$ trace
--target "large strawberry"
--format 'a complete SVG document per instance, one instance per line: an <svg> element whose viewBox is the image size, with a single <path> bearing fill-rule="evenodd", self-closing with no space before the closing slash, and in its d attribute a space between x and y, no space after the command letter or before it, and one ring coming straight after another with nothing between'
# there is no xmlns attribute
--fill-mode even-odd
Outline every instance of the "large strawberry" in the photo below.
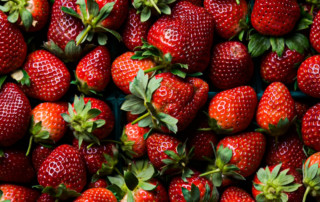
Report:
<svg viewBox="0 0 320 202"><path fill-rule="evenodd" d="M0 40L2 44L0 47L0 53L1 51L0 60L0 75L6 74L19 68L23 63L25 59L27 52L27 46L25 42L22 34L18 28L14 25L9 22L8 23L7 17L1 10L0 12Z"/></svg>
<svg viewBox="0 0 320 202"><path fill-rule="evenodd" d="M317 104L309 109L303 118L302 123L302 137L305 145L314 149L317 151L320 151L319 137L320 133L320 126L319 128L320 121L318 117L320 116L320 103Z"/></svg>
<svg viewBox="0 0 320 202"><path fill-rule="evenodd" d="M32 202L36 201L39 196L39 192L36 191L26 187L17 185L9 184L1 184L0 187L0 201L22 202Z"/></svg>
<svg viewBox="0 0 320 202"><path fill-rule="evenodd" d="M313 18L313 23L311 27L309 39L310 39L310 42L313 48L318 52L320 52L320 39L319 41L320 33L320 12L318 12L318 13L314 19Z"/></svg>
<svg viewBox="0 0 320 202"><path fill-rule="evenodd" d="M247 84L251 78L253 74L254 69L252 60L245 45L239 42L233 41L221 43L215 46L213 51L209 75L210 78L215 87L222 89L229 89L243 85Z"/></svg>
<svg viewBox="0 0 320 202"><path fill-rule="evenodd" d="M51 153L52 152L54 148L50 147L42 146L43 145L39 145L35 147L32 152L32 163L35 170L37 172L41 166L41 165Z"/></svg>
<svg viewBox="0 0 320 202"><path fill-rule="evenodd" d="M0 134L0 146L11 146L23 137L28 129L30 116L31 108L29 101L25 95L22 91L16 84L12 83L5 83L0 90L0 129L1 127Z"/></svg>
<svg viewBox="0 0 320 202"><path fill-rule="evenodd" d="M320 164L320 152L317 152L312 155L307 159L302 168L303 176L303 183L306 188L305 194L304 195L303 202L306 202L308 194L310 194L314 197L320 198L320 192L318 188L320 185L320 168L319 170Z"/></svg>
<svg viewBox="0 0 320 202"><path fill-rule="evenodd" d="M102 202L117 202L116 196L109 190L105 188L89 188L91 189L87 189L84 193L83 191L82 195L77 198L74 202L85 202L89 201Z"/></svg>
<svg viewBox="0 0 320 202"><path fill-rule="evenodd" d="M232 187L228 187L223 193L221 197L220 202L229 202L234 201L234 202L238 201L245 202L254 202L253 198L244 190L238 187L230 186Z"/></svg>

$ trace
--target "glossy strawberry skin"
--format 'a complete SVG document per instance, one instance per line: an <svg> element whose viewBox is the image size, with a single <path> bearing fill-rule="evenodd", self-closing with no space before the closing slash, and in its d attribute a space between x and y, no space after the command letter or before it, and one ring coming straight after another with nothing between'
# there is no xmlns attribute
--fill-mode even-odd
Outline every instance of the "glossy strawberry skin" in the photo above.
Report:
<svg viewBox="0 0 320 202"><path fill-rule="evenodd" d="M139 118L139 115L135 115L130 112L126 112L126 123L131 123L132 122L138 118Z"/></svg>
<svg viewBox="0 0 320 202"><path fill-rule="evenodd" d="M29 32L33 32L41 30L46 24L48 20L49 16L50 10L49 2L46 0L29 0L28 3L29 5L25 8L28 10L29 10L32 15L33 19L33 26L32 24L28 31Z"/></svg>
<svg viewBox="0 0 320 202"><path fill-rule="evenodd" d="M293 83L296 78L297 74L297 69L296 65L297 65L304 61L304 54L301 54L294 50L291 50L287 48L286 47L281 57L279 57L276 52L269 52L262 60L261 66L260 69L260 73L263 80L269 83L276 82L281 82L285 84L289 84Z"/></svg>
<svg viewBox="0 0 320 202"><path fill-rule="evenodd" d="M117 200L113 193L109 190L105 188L91 188L82 193L83 194L74 201L75 202L85 202L89 201L102 202L106 201L111 202L117 202Z"/></svg>
<svg viewBox="0 0 320 202"><path fill-rule="evenodd" d="M63 62L50 52L43 50L37 50L29 55L23 69L26 71L30 78L30 87L25 85L21 86L22 90L30 97L44 101L56 101L60 99L69 89L71 76L67 68Z"/></svg>
<svg viewBox="0 0 320 202"><path fill-rule="evenodd" d="M308 110L309 109L309 105L305 103L298 101L295 100L295 108L296 114L298 119L302 120L305 114Z"/></svg>
<svg viewBox="0 0 320 202"><path fill-rule="evenodd" d="M225 39L229 39L239 33L242 29L240 25L240 20L243 20L245 22L246 15L248 14L248 5L246 1L245 0L241 0L239 5L233 0L205 0L204 2L204 6L207 11L213 16L214 20L215 30L218 34L220 36L224 38Z"/></svg>
<svg viewBox="0 0 320 202"><path fill-rule="evenodd" d="M312 107L308 110L303 118L302 123L302 137L305 145L310 147L316 150L316 151L320 151L319 137L320 133L320 129L319 125L320 123L318 118L320 114L320 103L319 103Z"/></svg>
<svg viewBox="0 0 320 202"><path fill-rule="evenodd" d="M296 23L300 17L300 9L298 4L296 0L272 0L268 1L262 0L257 0L255 2L251 16L251 24L257 31L263 35L280 36L284 35L290 32L294 27Z"/></svg>
<svg viewBox="0 0 320 202"><path fill-rule="evenodd" d="M320 35L320 12L318 12L313 21L313 23L311 27L309 39L310 39L310 42L313 48L318 52L320 52L320 39L319 41Z"/></svg>
<svg viewBox="0 0 320 202"><path fill-rule="evenodd" d="M212 144L215 145L218 143L218 137L211 131L193 131L191 136L189 136L188 141L188 147L190 150L193 146L194 148L194 154L192 157L193 160L204 160L203 157L212 158L214 154L213 151Z"/></svg>
<svg viewBox="0 0 320 202"><path fill-rule="evenodd" d="M189 2L183 1L177 3L172 10L171 15L162 17L152 25L148 33L148 42L157 47L165 54L169 53L173 56L172 62L177 63L188 64L187 73L202 72L207 67L210 61L210 51L213 39L214 25L213 18L204 8L195 6Z"/></svg>
<svg viewBox="0 0 320 202"><path fill-rule="evenodd" d="M26 57L27 51L27 46L24 40L24 38L22 34L19 29L15 25L8 22L7 17L1 10L0 13L0 40L2 43L0 47L0 53L1 51L0 60L0 75L3 75L13 71L19 68L23 63Z"/></svg>
<svg viewBox="0 0 320 202"><path fill-rule="evenodd" d="M209 76L214 86L220 89L229 89L243 85L244 85L252 78L254 68L252 60L245 45L239 42L233 41L226 42L215 45L212 56Z"/></svg>
<svg viewBox="0 0 320 202"><path fill-rule="evenodd" d="M151 179L151 180L147 182L154 185L158 185L157 186L154 190L150 191L142 190L144 189L140 188L134 192L134 201L137 202L153 201L154 202L165 202L169 201L168 196L168 194L165 187L163 186L161 182L155 179Z"/></svg>
<svg viewBox="0 0 320 202"><path fill-rule="evenodd" d="M90 182L88 186L88 188L106 188L108 185L107 181L104 179L98 179L98 180L94 182Z"/></svg>
<svg viewBox="0 0 320 202"><path fill-rule="evenodd" d="M45 194L41 194L40 196L37 200L37 202L55 202L56 200L56 199L48 194L44 193Z"/></svg>
<svg viewBox="0 0 320 202"><path fill-rule="evenodd" d="M320 62L320 55L316 55L311 57L310 57L303 62L300 66L298 70L297 80L298 82L299 89L306 94L313 97L320 98L320 84L319 80Z"/></svg>
<svg viewBox="0 0 320 202"><path fill-rule="evenodd" d="M30 160L25 154L25 152L15 149L8 149L4 150L4 156L0 158L0 181L4 182L21 183L30 183L35 176L35 173Z"/></svg>
<svg viewBox="0 0 320 202"><path fill-rule="evenodd" d="M0 187L0 189L3 193L2 197L0 199L2 201L8 200L12 202L32 202L36 201L39 196L39 192L35 190L22 186L10 184L1 184Z"/></svg>
<svg viewBox="0 0 320 202"><path fill-rule="evenodd" d="M43 145L39 145L33 150L32 155L32 163L35 170L36 171L38 171L41 166L41 165L51 153L52 152L54 148L50 148L42 146Z"/></svg>
<svg viewBox="0 0 320 202"><path fill-rule="evenodd" d="M234 201L234 202L238 201L245 202L254 202L253 198L244 190L240 188L232 186L230 187L228 187L223 193L221 197L221 198L220 202L229 202Z"/></svg>
<svg viewBox="0 0 320 202"><path fill-rule="evenodd" d="M83 189L86 184L86 171L85 164L83 161L79 151L75 148L69 145L61 145L52 151L52 152L48 157L42 164L38 172L37 178L40 185L44 187L51 186L55 188L60 184L65 184L67 188L69 188L79 192Z"/></svg>
<svg viewBox="0 0 320 202"><path fill-rule="evenodd" d="M1 130L0 131L0 146L11 146L23 137L28 129L30 116L31 108L29 101L25 95L22 91L16 84L12 83L5 83L0 90L0 126Z"/></svg>

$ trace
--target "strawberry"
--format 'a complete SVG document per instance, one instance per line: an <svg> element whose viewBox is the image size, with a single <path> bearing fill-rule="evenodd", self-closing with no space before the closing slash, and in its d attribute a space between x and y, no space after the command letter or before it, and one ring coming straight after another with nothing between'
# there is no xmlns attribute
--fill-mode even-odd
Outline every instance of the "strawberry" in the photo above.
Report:
<svg viewBox="0 0 320 202"><path fill-rule="evenodd" d="M132 125L133 124L129 123L124 128L121 138L122 144L121 148L126 154L132 158L137 158L141 157L146 154L147 150L146 146L146 142L144 136L144 135L148 133L149 129L147 128L140 127L136 124Z"/></svg>
<svg viewBox="0 0 320 202"><path fill-rule="evenodd" d="M257 201L269 201L267 200L276 201L287 201L298 202L302 201L304 189L302 185L302 178L301 174L296 171L295 169L291 168L287 168L282 167L282 163L277 165L264 168L260 168L253 180L252 193L254 197Z"/></svg>
<svg viewBox="0 0 320 202"><path fill-rule="evenodd" d="M133 52L125 52L114 60L112 64L111 71L111 73L113 81L117 87L125 93L130 94L129 84L133 81L135 76L136 76L139 69L145 70L150 69L156 66L156 64L150 59L148 59L138 60L130 58L136 54Z"/></svg>
<svg viewBox="0 0 320 202"><path fill-rule="evenodd" d="M85 202L89 201L102 202L108 201L109 202L117 202L117 200L114 194L109 190L105 188L91 188L82 193L82 195L77 198L74 202Z"/></svg>
<svg viewBox="0 0 320 202"><path fill-rule="evenodd" d="M156 202L164 202L168 201L168 196L166 188L160 182L154 178L148 181L151 185L156 186L153 190L146 190L140 187L135 192L134 190L133 197L135 202L153 201Z"/></svg>
<svg viewBox="0 0 320 202"><path fill-rule="evenodd" d="M56 202L56 199L48 194L44 193L42 194L41 194L39 198L38 197L37 202Z"/></svg>
<svg viewBox="0 0 320 202"><path fill-rule="evenodd" d="M298 119L301 120L302 120L305 114L309 108L309 105L305 103L298 101L295 100L295 111Z"/></svg>
<svg viewBox="0 0 320 202"><path fill-rule="evenodd" d="M28 183L32 181L35 176L35 173L31 163L30 158L26 157L23 151L22 151L15 149L4 149L3 154L0 158L0 181L6 182L23 183Z"/></svg>
<svg viewBox="0 0 320 202"><path fill-rule="evenodd" d="M129 111L127 112L126 113L126 123L130 123L137 119L138 117L139 119L139 115L135 114L133 114Z"/></svg>
<svg viewBox="0 0 320 202"><path fill-rule="evenodd" d="M306 94L313 97L320 98L320 83L318 77L319 77L320 65L320 58L319 54L314 56L310 57L303 62L300 66L298 70L297 78L299 89Z"/></svg>
<svg viewBox="0 0 320 202"><path fill-rule="evenodd" d="M71 196L76 196L80 195L76 192L80 192L86 184L86 173L85 164L83 161L79 151L75 148L69 145L64 144L54 149L44 162L42 164L38 172L37 176L39 184L44 188L42 193L48 193L53 196L61 199L65 199Z"/></svg>
<svg viewBox="0 0 320 202"><path fill-rule="evenodd" d="M225 39L229 39L234 36L243 31L241 31L249 26L246 23L246 17L248 13L248 3L244 0L205 0L204 5L205 9L213 16L214 20L215 30L219 35Z"/></svg>
<svg viewBox="0 0 320 202"><path fill-rule="evenodd" d="M214 86L220 89L229 89L243 85L245 85L251 78L253 74L254 69L252 60L247 50L246 46L240 42L232 41L224 42L217 45L214 48L212 56L211 65L209 69L209 76Z"/></svg>
<svg viewBox="0 0 320 202"><path fill-rule="evenodd" d="M272 82L266 89L263 94L258 106L256 117L257 124L261 127L260 132L265 132L273 136L277 137L286 133L295 117L295 113L294 102L288 89L285 85L279 82Z"/></svg>
<svg viewBox="0 0 320 202"><path fill-rule="evenodd" d="M276 52L270 52L263 57L260 68L260 72L261 76L264 81L269 83L276 82L281 82L285 84L289 84L293 83L296 78L297 74L297 65L301 65L299 64L304 61L304 54L300 54L299 52L285 48L283 55L279 57Z"/></svg>
<svg viewBox="0 0 320 202"><path fill-rule="evenodd" d="M107 181L104 179L99 179L96 181L91 181L88 186L88 188L106 188L108 185Z"/></svg>
<svg viewBox="0 0 320 202"><path fill-rule="evenodd" d="M218 143L218 139L216 135L211 131L192 131L192 133L188 138L188 147L189 149L194 148L194 154L192 158L194 160L204 160L204 158L212 158L214 154L213 150L212 149L212 145L216 145Z"/></svg>
<svg viewBox="0 0 320 202"><path fill-rule="evenodd" d="M0 126L1 130L0 131L0 146L11 146L23 137L28 129L30 116L31 108L29 101L25 95L22 91L16 84L12 83L5 83L0 90Z"/></svg>
<svg viewBox="0 0 320 202"><path fill-rule="evenodd" d="M314 49L318 52L320 52L320 42L319 38L320 34L320 13L319 11L313 20L313 23L311 27L309 38L311 44Z"/></svg>
<svg viewBox="0 0 320 202"><path fill-rule="evenodd" d="M79 141L79 149L84 139L87 142L94 142L100 145L100 140L104 139L110 134L113 129L115 120L114 121L114 116L109 106L105 102L95 98L86 98L80 97L75 96L74 103L69 105L68 113L61 114L62 116L69 125L72 130L74 135Z"/></svg>
<svg viewBox="0 0 320 202"><path fill-rule="evenodd" d="M213 39L214 23L213 18L204 8L196 6L189 2L181 1L176 4L173 9L171 15L162 17L152 25L148 33L148 42L158 48L163 52L163 55L170 53L172 57L172 62L177 63L188 64L187 73L202 72L207 67L210 61L210 50L212 45Z"/></svg>
<svg viewBox="0 0 320 202"><path fill-rule="evenodd" d="M303 198L303 202L305 202L307 201L307 197L309 193L314 197L319 198L320 194L318 187L320 185L319 180L320 182L320 172L319 168L320 162L320 152L317 152L312 155L307 159L302 168L303 176L303 183L306 188L306 190Z"/></svg>
<svg viewBox="0 0 320 202"><path fill-rule="evenodd" d="M2 44L0 47L1 56L0 57L0 75L6 74L15 70L19 68L23 63L26 57L27 51L27 46L22 34L18 28L14 25L9 22L8 23L7 17L1 10L0 13L0 42L1 40Z"/></svg>
<svg viewBox="0 0 320 202"><path fill-rule="evenodd" d="M12 74L12 77L20 83L22 89L26 94L27 96L44 101L56 101L60 99L68 91L70 84L70 74L65 64L54 55L47 51L43 50L37 50L29 55L24 65L23 70L19 70Z"/></svg>
<svg viewBox="0 0 320 202"><path fill-rule="evenodd" d="M46 24L48 20L50 10L49 9L49 4L47 0L20 0L16 1L7 1L1 9L4 12L9 12L8 21L12 23L20 23L25 30L29 32L33 32L41 30Z"/></svg>
<svg viewBox="0 0 320 202"><path fill-rule="evenodd" d="M249 86L242 86L232 89L223 91L214 96L209 105L209 127L217 134L231 134L239 132L247 128L249 125L254 115L257 104L257 96L253 88Z"/></svg>
<svg viewBox="0 0 320 202"><path fill-rule="evenodd" d="M41 166L41 165L51 153L52 152L54 148L42 146L43 145L39 145L33 150L32 155L32 163L35 170L36 171L38 171Z"/></svg>
<svg viewBox="0 0 320 202"><path fill-rule="evenodd" d="M76 69L76 81L72 82L77 85L79 91L88 94L99 92L103 91L109 83L111 75L110 70L111 72L111 61L110 54L107 48L103 46L99 46L93 50L84 57L80 61Z"/></svg>
<svg viewBox="0 0 320 202"><path fill-rule="evenodd" d="M308 110L304 116L302 122L302 135L303 141L305 145L314 149L317 151L320 151L319 138L320 131L319 124L320 123L318 118L320 114L320 102L309 109Z"/></svg>
<svg viewBox="0 0 320 202"><path fill-rule="evenodd" d="M17 185L9 184L1 184L0 187L0 200L2 201L21 202L32 202L36 201L39 196L39 193L36 191L26 187Z"/></svg>
<svg viewBox="0 0 320 202"><path fill-rule="evenodd" d="M234 201L234 202L238 201L245 202L254 202L253 198L244 190L238 187L230 186L232 187L228 187L223 193L221 197L220 202L229 202Z"/></svg>

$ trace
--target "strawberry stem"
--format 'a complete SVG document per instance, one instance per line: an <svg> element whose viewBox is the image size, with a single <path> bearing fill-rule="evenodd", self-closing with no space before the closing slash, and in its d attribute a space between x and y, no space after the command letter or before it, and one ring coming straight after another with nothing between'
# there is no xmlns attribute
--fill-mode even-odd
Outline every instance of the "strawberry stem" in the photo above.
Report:
<svg viewBox="0 0 320 202"><path fill-rule="evenodd" d="M92 28L91 24L90 26L89 24L86 28L85 32L83 33L79 40L78 39L76 44L77 46L81 44L83 40L88 34L89 32Z"/></svg>
<svg viewBox="0 0 320 202"><path fill-rule="evenodd" d="M151 3L159 14L161 14L161 11L153 0L150 0Z"/></svg>
<svg viewBox="0 0 320 202"><path fill-rule="evenodd" d="M32 145L33 141L33 135L31 135L29 141L28 150L27 148L26 156L28 156L31 150Z"/></svg>
<svg viewBox="0 0 320 202"><path fill-rule="evenodd" d="M314 11L315 4L312 4L309 14L313 16L313 9Z"/></svg>
<svg viewBox="0 0 320 202"><path fill-rule="evenodd" d="M303 202L305 202L309 193L311 190L310 186L309 185L306 189L306 190L303 197Z"/></svg>
<svg viewBox="0 0 320 202"><path fill-rule="evenodd" d="M165 65L160 65L144 70L144 73L148 73L154 71L165 68Z"/></svg>
<svg viewBox="0 0 320 202"><path fill-rule="evenodd" d="M212 129L210 128L198 128L197 131L212 131Z"/></svg>
<svg viewBox="0 0 320 202"><path fill-rule="evenodd" d="M201 177L212 174L216 173L221 172L220 168L217 168L217 169L204 173L200 174Z"/></svg>
<svg viewBox="0 0 320 202"><path fill-rule="evenodd" d="M149 116L150 114L150 112L148 112L143 115L139 117L135 120L132 122L132 126L133 125L137 123L141 120Z"/></svg>

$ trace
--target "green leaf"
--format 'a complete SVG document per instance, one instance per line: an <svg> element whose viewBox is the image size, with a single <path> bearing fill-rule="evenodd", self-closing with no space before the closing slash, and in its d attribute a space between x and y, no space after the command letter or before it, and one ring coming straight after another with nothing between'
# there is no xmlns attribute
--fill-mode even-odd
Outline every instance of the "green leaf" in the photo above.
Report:
<svg viewBox="0 0 320 202"><path fill-rule="evenodd" d="M93 1L89 0L91 1L87 1L87 9L91 17L92 16L97 16L99 12L99 7L98 3L95 2L97 1Z"/></svg>
<svg viewBox="0 0 320 202"><path fill-rule="evenodd" d="M154 185L150 183L144 182L140 183L139 185L143 190L150 191L154 190L157 186L158 185Z"/></svg>
<svg viewBox="0 0 320 202"><path fill-rule="evenodd" d="M170 15L171 13L171 8L167 5L163 3L159 3L161 4L158 4L158 6L160 10L163 14Z"/></svg>
<svg viewBox="0 0 320 202"><path fill-rule="evenodd" d="M61 9L63 12L74 17L78 19L81 19L81 17L77 12L70 8L62 6Z"/></svg>
<svg viewBox="0 0 320 202"><path fill-rule="evenodd" d="M19 11L17 10L13 12L14 13L9 14L8 18L7 18L9 22L14 24L15 23L16 23L19 17Z"/></svg>
<svg viewBox="0 0 320 202"><path fill-rule="evenodd" d="M98 27L106 32L107 32L111 34L118 39L119 42L122 41L122 37L121 36L117 31L113 30L100 26L98 26Z"/></svg>
<svg viewBox="0 0 320 202"><path fill-rule="evenodd" d="M4 12L5 13L9 12L11 8L11 2L8 1L8 2L3 5L4 6L0 5L0 10Z"/></svg>
<svg viewBox="0 0 320 202"><path fill-rule="evenodd" d="M75 41L73 40L72 40L68 42L65 48L64 55L65 53L65 57L70 58L79 58L81 54L82 50L81 46L77 46ZM63 52L62 53L63 55Z"/></svg>
<svg viewBox="0 0 320 202"><path fill-rule="evenodd" d="M108 36L105 34L103 34L99 33L98 36L97 40L98 38L98 44L103 46L107 44Z"/></svg>
<svg viewBox="0 0 320 202"><path fill-rule="evenodd" d="M265 170L262 168L260 168L257 173L257 176L260 182L263 182L261 183L266 184L268 179L267 180L267 175Z"/></svg>
<svg viewBox="0 0 320 202"><path fill-rule="evenodd" d="M146 7L143 8L140 14L140 21L142 22L146 22L151 16L151 10L150 8L146 6Z"/></svg>
<svg viewBox="0 0 320 202"><path fill-rule="evenodd" d="M181 187L184 198L186 202L192 202L192 199L191 194L188 189L184 188L186 187Z"/></svg>
<svg viewBox="0 0 320 202"><path fill-rule="evenodd" d="M130 94L125 97L126 100L124 102L121 106L121 110L128 111L129 111L133 114L140 114L146 111L146 107L144 105L144 100L134 95Z"/></svg>
<svg viewBox="0 0 320 202"><path fill-rule="evenodd" d="M134 190L137 186L139 182L137 178L133 173L129 171L125 171L124 175L124 179L127 186L130 190Z"/></svg>
<svg viewBox="0 0 320 202"><path fill-rule="evenodd" d="M179 161L180 158L179 157L174 151L170 150L167 150L163 152L168 155L168 156L174 160Z"/></svg>
<svg viewBox="0 0 320 202"><path fill-rule="evenodd" d="M184 72L178 69L171 69L170 72L175 75L182 78L185 78L187 74Z"/></svg>
<svg viewBox="0 0 320 202"><path fill-rule="evenodd" d="M261 55L270 48L271 45L270 42L269 38L265 36L258 34L254 34L249 37L248 50L252 57L257 57Z"/></svg>
<svg viewBox="0 0 320 202"><path fill-rule="evenodd" d="M0 76L0 90L5 81L7 77L5 74L4 76Z"/></svg>
<svg viewBox="0 0 320 202"><path fill-rule="evenodd" d="M131 93L144 100L146 97L146 89L148 84L148 80L149 78L147 74L144 74L144 71L141 69L139 69L139 70L136 77L134 78L133 82L130 83L129 88Z"/></svg>
<svg viewBox="0 0 320 202"><path fill-rule="evenodd" d="M23 8L21 9L20 10L20 16L24 26L27 29L25 30L29 30L29 29L32 25L33 19L32 14L27 9Z"/></svg>
<svg viewBox="0 0 320 202"><path fill-rule="evenodd" d="M88 20L87 12L87 8L85 0L77 0L76 4L78 4L80 8L81 14L83 17L83 19ZM89 0L87 1L91 1L93 0Z"/></svg>
<svg viewBox="0 0 320 202"><path fill-rule="evenodd" d="M219 157L224 164L225 164L229 163L231 159L233 154L232 150L227 147L226 147L224 148L222 149L224 150L220 150L220 147L218 150L218 159Z"/></svg>
<svg viewBox="0 0 320 202"><path fill-rule="evenodd" d="M148 102L151 102L151 99L153 94L160 86L163 79L163 78L156 79L155 77L152 77L149 82L147 86L146 94L146 98Z"/></svg>
<svg viewBox="0 0 320 202"><path fill-rule="evenodd" d="M212 174L212 183L215 185L213 186L220 187L222 183L222 177L221 173L216 173Z"/></svg>
<svg viewBox="0 0 320 202"><path fill-rule="evenodd" d="M273 168L273 171L272 169L270 180L274 180L278 175L282 165L281 163L279 164Z"/></svg>
<svg viewBox="0 0 320 202"><path fill-rule="evenodd" d="M277 37L272 37L270 38L270 42L272 49L272 51L277 53L278 56L281 57L283 53L285 46L284 38L280 37L276 38Z"/></svg>
<svg viewBox="0 0 320 202"><path fill-rule="evenodd" d="M150 130L146 133L145 133L143 137L144 137L144 140L146 140L152 132L153 130L151 127Z"/></svg>
<svg viewBox="0 0 320 202"><path fill-rule="evenodd" d="M125 192L118 186L114 184L107 186L107 189L111 191L115 196L117 200L117 201L121 201L123 198L125 194Z"/></svg>
<svg viewBox="0 0 320 202"><path fill-rule="evenodd" d="M265 198L264 194L260 194L256 196L256 201L259 202L266 202L266 198Z"/></svg>
<svg viewBox="0 0 320 202"><path fill-rule="evenodd" d="M138 124L139 127L148 127L152 126L153 122L152 124L152 117L150 116L147 117L139 121Z"/></svg>
<svg viewBox="0 0 320 202"><path fill-rule="evenodd" d="M309 47L309 42L307 37L302 34L298 33L296 33L291 35L285 39L285 42L288 48L292 50L295 50L300 53L303 54L305 50L307 50Z"/></svg>
<svg viewBox="0 0 320 202"><path fill-rule="evenodd" d="M95 120L94 123L96 124L96 128L99 128L103 126L104 124L105 126L106 121L102 119L98 119L100 120Z"/></svg>
<svg viewBox="0 0 320 202"><path fill-rule="evenodd" d="M80 44L84 42L85 41L86 41L88 34L87 30L85 29L83 30L82 30L80 34L76 37L76 40L77 44Z"/></svg>
<svg viewBox="0 0 320 202"><path fill-rule="evenodd" d="M163 113L158 113L158 117L160 120L160 121L164 123L169 130L175 133L177 133L178 129L177 125L178 121L179 120L167 114Z"/></svg>
<svg viewBox="0 0 320 202"><path fill-rule="evenodd" d="M288 202L289 200L288 199L288 195L284 193L281 193L280 197L282 202Z"/></svg>
<svg viewBox="0 0 320 202"><path fill-rule="evenodd" d="M135 202L133 195L131 191L128 191L127 194L127 202Z"/></svg>
<svg viewBox="0 0 320 202"><path fill-rule="evenodd" d="M98 14L97 19L99 19L98 22L100 22L106 19L109 15L113 9L115 2L109 2L111 3L106 3L101 9L99 15Z"/></svg>
<svg viewBox="0 0 320 202"><path fill-rule="evenodd" d="M91 119L97 117L100 113L101 115L101 111L99 109L93 108L91 110L90 108L88 112L87 113L87 119Z"/></svg>

